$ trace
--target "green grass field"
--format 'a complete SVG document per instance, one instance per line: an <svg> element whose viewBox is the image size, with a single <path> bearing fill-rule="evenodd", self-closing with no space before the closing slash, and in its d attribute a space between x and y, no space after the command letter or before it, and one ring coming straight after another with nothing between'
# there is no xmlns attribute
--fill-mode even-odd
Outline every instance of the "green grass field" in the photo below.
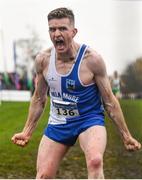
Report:
<svg viewBox="0 0 142 180"><path fill-rule="evenodd" d="M36 170L35 171L36 162L36 158L38 147L39 142L47 123L49 108L49 106L47 106L35 132L34 133L30 142L26 148L22 148L12 144L11 139L12 135L17 132L21 131L24 125L28 110L29 103L9 102L3 102L0 108L0 178L14 178L18 179L31 178L35 178ZM137 179L142 177L142 154L141 150L137 152L127 152L124 148L117 131L111 120L106 119L106 124L108 135L108 143L106 151L104 158L104 169L106 178L129 178L129 179L133 178ZM77 141L75 146L71 149L63 160L57 175L57 178L66 178L64 179L73 178L87 178L86 166L83 154L80 149ZM122 100L121 103L124 114L128 125L130 130L134 136L142 142L142 100Z"/></svg>

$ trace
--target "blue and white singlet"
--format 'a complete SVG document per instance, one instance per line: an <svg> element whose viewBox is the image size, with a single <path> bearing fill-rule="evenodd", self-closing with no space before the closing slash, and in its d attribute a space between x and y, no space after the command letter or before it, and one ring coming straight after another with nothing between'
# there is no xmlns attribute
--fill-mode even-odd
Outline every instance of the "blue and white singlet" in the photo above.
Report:
<svg viewBox="0 0 142 180"><path fill-rule="evenodd" d="M47 76L45 77L47 82L50 89L50 114L47 128L46 129L44 134L55 141L68 145L73 145L75 142L79 134L88 128L95 125L99 125L104 126L104 110L98 88L95 83L87 85L83 85L80 79L79 74L80 66L84 56L87 46L85 45L81 45L78 51L76 58L75 63L68 74L64 75L59 74L56 69L55 63L56 59L54 47L51 51L49 66Z"/></svg>

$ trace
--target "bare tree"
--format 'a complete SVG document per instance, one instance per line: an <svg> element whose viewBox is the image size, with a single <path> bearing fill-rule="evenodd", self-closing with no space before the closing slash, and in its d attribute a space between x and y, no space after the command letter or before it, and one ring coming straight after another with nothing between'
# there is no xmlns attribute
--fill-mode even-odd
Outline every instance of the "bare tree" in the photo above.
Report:
<svg viewBox="0 0 142 180"><path fill-rule="evenodd" d="M125 71L122 76L122 79L125 84L125 87L123 88L123 92L132 93L142 93L142 57L140 57L136 59L136 61L128 65Z"/></svg>

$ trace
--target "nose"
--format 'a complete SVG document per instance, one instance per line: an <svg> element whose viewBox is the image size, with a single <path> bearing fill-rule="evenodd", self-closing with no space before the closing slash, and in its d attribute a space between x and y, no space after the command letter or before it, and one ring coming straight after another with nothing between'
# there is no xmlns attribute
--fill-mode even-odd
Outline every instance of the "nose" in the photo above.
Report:
<svg viewBox="0 0 142 180"><path fill-rule="evenodd" d="M57 28L54 35L57 37L59 37L61 34L60 30L58 29Z"/></svg>

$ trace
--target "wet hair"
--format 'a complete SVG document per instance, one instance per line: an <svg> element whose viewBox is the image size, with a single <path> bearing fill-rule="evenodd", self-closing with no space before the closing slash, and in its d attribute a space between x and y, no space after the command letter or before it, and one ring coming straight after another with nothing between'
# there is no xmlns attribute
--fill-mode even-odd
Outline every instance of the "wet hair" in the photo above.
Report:
<svg viewBox="0 0 142 180"><path fill-rule="evenodd" d="M57 19L68 18L73 25L74 25L75 21L74 16L74 14L72 10L64 7L60 7L62 8L58 8L53 10L49 13L47 19L48 17L48 21L52 20L53 19Z"/></svg>

